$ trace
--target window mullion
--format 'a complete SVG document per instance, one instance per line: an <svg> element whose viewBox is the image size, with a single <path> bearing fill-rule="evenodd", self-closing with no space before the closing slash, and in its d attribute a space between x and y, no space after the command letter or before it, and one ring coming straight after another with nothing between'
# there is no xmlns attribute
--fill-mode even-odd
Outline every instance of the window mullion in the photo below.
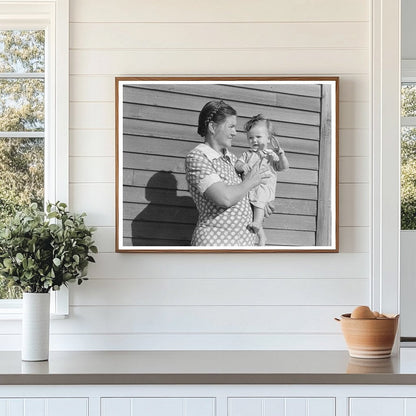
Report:
<svg viewBox="0 0 416 416"><path fill-rule="evenodd" d="M5 131L7 132L1 132L0 130L0 138L45 138L45 133L42 131L35 131L15 132L11 132Z"/></svg>
<svg viewBox="0 0 416 416"><path fill-rule="evenodd" d="M401 126L404 127L415 127L416 125L416 117L402 117L401 120Z"/></svg>
<svg viewBox="0 0 416 416"><path fill-rule="evenodd" d="M42 73L0 73L0 79L45 79L45 73L41 72Z"/></svg>

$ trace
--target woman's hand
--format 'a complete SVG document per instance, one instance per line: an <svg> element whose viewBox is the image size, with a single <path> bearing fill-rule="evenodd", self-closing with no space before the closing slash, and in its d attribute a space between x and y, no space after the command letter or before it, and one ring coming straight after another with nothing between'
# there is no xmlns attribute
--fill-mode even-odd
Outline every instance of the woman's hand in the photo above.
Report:
<svg viewBox="0 0 416 416"><path fill-rule="evenodd" d="M261 167L261 162L260 160L254 164L252 168L246 175L244 179L244 181L250 188L251 189L261 184L266 184L268 178L269 178L273 175L267 167Z"/></svg>

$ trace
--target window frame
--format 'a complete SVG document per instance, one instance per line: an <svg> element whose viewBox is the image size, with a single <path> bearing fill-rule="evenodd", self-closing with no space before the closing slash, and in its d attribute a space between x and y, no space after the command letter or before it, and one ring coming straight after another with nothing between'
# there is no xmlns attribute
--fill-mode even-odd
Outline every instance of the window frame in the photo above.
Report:
<svg viewBox="0 0 416 416"><path fill-rule="evenodd" d="M45 49L45 173L45 201L57 201L68 202L69 198L69 0L0 0L0 30L46 30ZM67 315L69 311L69 296L67 287L63 287L58 291L51 291L51 313L58 316ZM22 312L21 307L21 300L0 300L0 319L7 319L20 318Z"/></svg>
<svg viewBox="0 0 416 416"><path fill-rule="evenodd" d="M399 313L400 307L400 164L400 36L401 11L400 2L385 0L373 0L371 4L372 26L370 34L371 38L371 81L370 96L371 110L370 125L372 141L370 146L371 164L371 181L370 185L371 197L370 282L370 305L373 310L386 311L390 313Z"/></svg>

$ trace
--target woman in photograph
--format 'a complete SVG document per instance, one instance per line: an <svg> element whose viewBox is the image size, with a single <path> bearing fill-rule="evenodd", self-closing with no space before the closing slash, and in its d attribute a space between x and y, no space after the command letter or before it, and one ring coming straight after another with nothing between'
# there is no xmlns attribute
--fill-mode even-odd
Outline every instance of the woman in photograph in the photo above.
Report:
<svg viewBox="0 0 416 416"><path fill-rule="evenodd" d="M232 107L222 101L209 101L202 109L199 115L198 128L198 134L204 138L204 142L196 147L187 155L185 165L186 177L191 195L196 205L199 215L191 242L192 246L254 246L256 242L256 234L250 229L250 225L253 221L253 214L247 197L248 192L260 184L265 182L270 175L267 169L260 169L259 164L252 169L243 180L237 174L234 166L237 159L230 151L236 133L237 113Z"/></svg>

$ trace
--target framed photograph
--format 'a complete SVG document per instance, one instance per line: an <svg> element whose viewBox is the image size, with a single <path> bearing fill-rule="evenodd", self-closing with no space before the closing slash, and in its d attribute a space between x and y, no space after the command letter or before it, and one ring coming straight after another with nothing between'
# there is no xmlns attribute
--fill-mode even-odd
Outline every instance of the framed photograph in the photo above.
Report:
<svg viewBox="0 0 416 416"><path fill-rule="evenodd" d="M117 77L116 86L116 252L338 252L338 77Z"/></svg>

